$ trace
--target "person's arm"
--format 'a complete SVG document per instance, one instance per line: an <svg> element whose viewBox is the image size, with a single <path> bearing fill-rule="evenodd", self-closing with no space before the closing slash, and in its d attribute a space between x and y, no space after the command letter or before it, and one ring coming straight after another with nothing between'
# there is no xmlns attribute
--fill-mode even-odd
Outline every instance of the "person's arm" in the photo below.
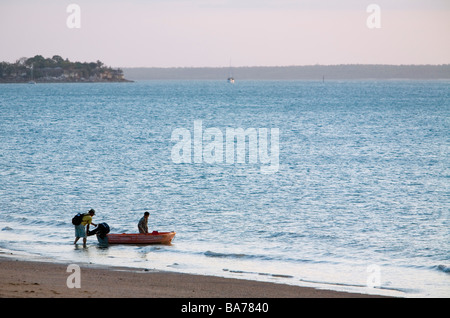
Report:
<svg viewBox="0 0 450 318"><path fill-rule="evenodd" d="M97 227L97 224L93 223L92 221L92 217L91 217L88 223L94 225L92 226Z"/></svg>
<svg viewBox="0 0 450 318"><path fill-rule="evenodd" d="M87 225L86 230L88 234L89 230L91 224L96 227L97 226L96 224L92 222L92 217L90 217L87 221Z"/></svg>

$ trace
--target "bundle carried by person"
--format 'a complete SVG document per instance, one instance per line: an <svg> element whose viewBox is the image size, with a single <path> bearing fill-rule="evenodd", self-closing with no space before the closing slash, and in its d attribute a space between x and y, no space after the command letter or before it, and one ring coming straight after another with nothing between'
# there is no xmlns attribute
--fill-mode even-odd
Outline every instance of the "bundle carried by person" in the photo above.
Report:
<svg viewBox="0 0 450 318"><path fill-rule="evenodd" d="M110 231L110 228L108 224L104 222L103 223L99 223L96 229L93 230L88 232L87 234L88 236L95 235L99 236L103 240Z"/></svg>

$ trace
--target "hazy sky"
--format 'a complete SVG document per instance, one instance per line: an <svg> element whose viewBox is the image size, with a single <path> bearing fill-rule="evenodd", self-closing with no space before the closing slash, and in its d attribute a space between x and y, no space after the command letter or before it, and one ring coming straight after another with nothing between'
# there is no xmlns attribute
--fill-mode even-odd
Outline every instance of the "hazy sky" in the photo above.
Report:
<svg viewBox="0 0 450 318"><path fill-rule="evenodd" d="M39 54L49 58L56 54L76 61L102 61L107 65L115 67L154 66L159 67L228 66L231 60L233 66L255 66L337 64L450 64L450 0L231 0L0 0L0 61L13 62L21 57L29 57ZM72 2L80 6L80 28L68 28L66 21L70 14L65 11ZM369 29L366 22L371 13L365 11L370 4L377 4L380 8L380 28Z"/></svg>

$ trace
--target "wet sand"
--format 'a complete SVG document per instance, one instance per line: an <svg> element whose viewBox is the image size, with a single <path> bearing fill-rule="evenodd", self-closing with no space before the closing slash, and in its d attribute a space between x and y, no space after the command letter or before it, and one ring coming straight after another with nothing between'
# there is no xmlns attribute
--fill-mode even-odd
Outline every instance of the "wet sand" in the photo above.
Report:
<svg viewBox="0 0 450 318"><path fill-rule="evenodd" d="M80 288L69 288L66 282L76 283L73 270L68 272L68 264L64 264L16 259L9 257L0 257L0 297L5 298L144 298L362 298L381 297L376 296L315 289L274 283L209 276L185 274L170 272L101 267L85 264L80 264Z"/></svg>

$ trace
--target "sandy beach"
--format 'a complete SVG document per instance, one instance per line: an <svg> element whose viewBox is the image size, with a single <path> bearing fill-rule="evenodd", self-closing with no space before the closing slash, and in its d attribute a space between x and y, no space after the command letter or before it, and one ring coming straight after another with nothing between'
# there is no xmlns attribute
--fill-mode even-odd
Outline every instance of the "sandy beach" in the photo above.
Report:
<svg viewBox="0 0 450 318"><path fill-rule="evenodd" d="M134 298L274 298L366 298L377 296L331 291L273 283L236 279L155 271L137 270L132 271L124 268L110 268L79 264L80 268L80 288L68 288L67 281L72 272L67 271L67 265L36 261L29 261L7 257L0 257L0 297L5 298Z"/></svg>

